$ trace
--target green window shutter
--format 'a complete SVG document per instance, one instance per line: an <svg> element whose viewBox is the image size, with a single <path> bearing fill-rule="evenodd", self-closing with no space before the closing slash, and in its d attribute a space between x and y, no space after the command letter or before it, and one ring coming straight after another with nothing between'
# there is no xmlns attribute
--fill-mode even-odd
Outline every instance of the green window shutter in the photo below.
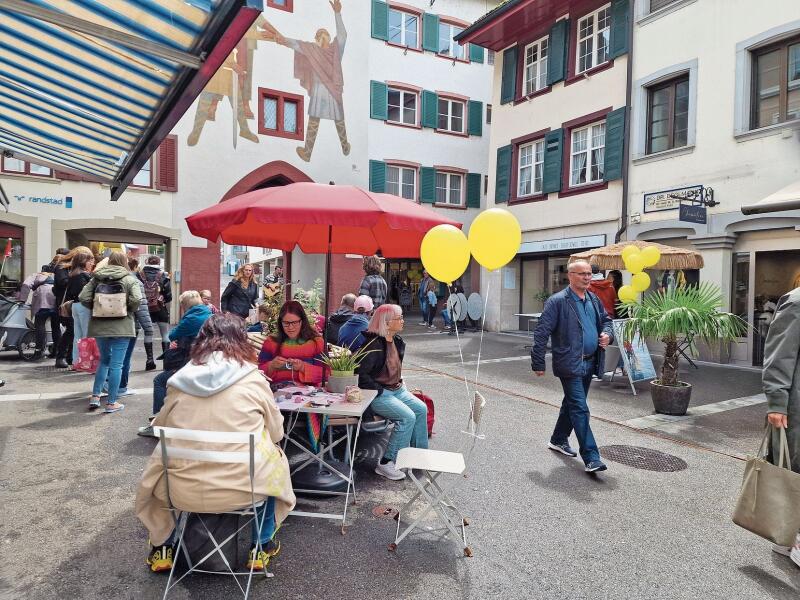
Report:
<svg viewBox="0 0 800 600"><path fill-rule="evenodd" d="M425 13L423 17L423 35L422 44L423 50L434 52L438 52L439 20L439 16L435 14Z"/></svg>
<svg viewBox="0 0 800 600"><path fill-rule="evenodd" d="M611 5L611 24L609 52L611 58L615 58L628 52L628 33L630 13L629 6L629 0L612 0Z"/></svg>
<svg viewBox="0 0 800 600"><path fill-rule="evenodd" d="M625 131L625 124L626 108L622 107L609 113L606 119L605 146L604 155L604 180L609 181L619 179L622 177L624 155Z"/></svg>
<svg viewBox="0 0 800 600"><path fill-rule="evenodd" d="M543 173L542 192L545 193L560 191L562 178L562 165L564 141L565 132L563 128L558 130L549 132L545 137L545 143Z"/></svg>
<svg viewBox="0 0 800 600"><path fill-rule="evenodd" d="M548 63L547 84L551 85L559 81L566 79L567 73L569 38L569 20L565 19L555 23L551 29L548 44Z"/></svg>
<svg viewBox="0 0 800 600"><path fill-rule="evenodd" d="M388 7L387 3L380 0L372 0L371 31L371 36L376 39L387 40L388 38Z"/></svg>
<svg viewBox="0 0 800 600"><path fill-rule="evenodd" d="M422 96L422 104L421 123L422 127L435 128L437 127L438 95L434 92L423 89Z"/></svg>
<svg viewBox="0 0 800 600"><path fill-rule="evenodd" d="M436 173L434 168L430 167L420 167L420 203L426 203L433 204L436 198L435 177Z"/></svg>
<svg viewBox="0 0 800 600"><path fill-rule="evenodd" d="M512 150L512 145L506 145L497 149L496 173L495 200L496 204L507 202L509 197L511 176Z"/></svg>
<svg viewBox="0 0 800 600"><path fill-rule="evenodd" d="M468 173L466 177L466 208L481 208L481 190L482 178L480 173Z"/></svg>
<svg viewBox="0 0 800 600"><path fill-rule="evenodd" d="M374 81L370 81L370 118L384 120L388 119L388 86L384 82Z"/></svg>
<svg viewBox="0 0 800 600"><path fill-rule="evenodd" d="M484 62L484 51L483 47L473 44L469 44L469 58L471 62L482 63Z"/></svg>
<svg viewBox="0 0 800 600"><path fill-rule="evenodd" d="M468 135L482 136L483 112L483 102L471 100L468 103Z"/></svg>
<svg viewBox="0 0 800 600"><path fill-rule="evenodd" d="M506 49L503 53L502 77L501 88L501 104L509 103L515 99L516 95L517 66L518 54L518 46Z"/></svg>
<svg viewBox="0 0 800 600"><path fill-rule="evenodd" d="M386 174L386 165L383 161L371 160L369 162L369 190L373 192L378 192L382 193L385 192Z"/></svg>

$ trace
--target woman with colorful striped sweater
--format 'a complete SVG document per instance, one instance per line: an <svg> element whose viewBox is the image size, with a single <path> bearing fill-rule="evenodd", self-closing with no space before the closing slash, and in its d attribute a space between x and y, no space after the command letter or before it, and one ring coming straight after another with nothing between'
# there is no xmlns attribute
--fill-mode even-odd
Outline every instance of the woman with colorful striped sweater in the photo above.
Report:
<svg viewBox="0 0 800 600"><path fill-rule="evenodd" d="M267 338L263 344L259 358L259 368L269 376L273 383L292 382L317 386L321 384L324 366L319 360L324 350L324 339L311 324L301 304L296 301L286 301L279 312L277 333Z"/></svg>

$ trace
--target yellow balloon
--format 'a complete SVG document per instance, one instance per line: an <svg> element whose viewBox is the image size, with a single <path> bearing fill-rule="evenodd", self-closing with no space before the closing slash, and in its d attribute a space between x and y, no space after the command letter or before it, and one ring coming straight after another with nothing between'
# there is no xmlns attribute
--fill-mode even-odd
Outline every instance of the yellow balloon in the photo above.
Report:
<svg viewBox="0 0 800 600"><path fill-rule="evenodd" d="M659 261L661 257L661 254L658 248L654 246L647 246L641 250L640 255L643 260L644 267L646 268L655 266Z"/></svg>
<svg viewBox="0 0 800 600"><path fill-rule="evenodd" d="M621 302L626 303L630 303L635 302L637 297L637 293L634 288L629 285L625 285L619 288L618 297Z"/></svg>
<svg viewBox="0 0 800 600"><path fill-rule="evenodd" d="M469 247L473 256L478 263L491 271L495 270L509 263L518 253L521 243L521 228L515 216L507 210L500 208L493 208L480 213L471 224L469 232Z"/></svg>
<svg viewBox="0 0 800 600"><path fill-rule="evenodd" d="M638 247L634 245L626 245L622 250L621 255L624 262L627 262L628 258L629 258L640 253L640 251Z"/></svg>
<svg viewBox="0 0 800 600"><path fill-rule="evenodd" d="M469 263L470 257L469 244L465 235L461 230L451 225L442 224L434 227L427 232L422 241L420 251L422 263L430 275L436 280L450 284L464 273Z"/></svg>
<svg viewBox="0 0 800 600"><path fill-rule="evenodd" d="M638 254L634 254L628 258L625 262L625 266L627 270L634 274L641 273L644 267L643 258Z"/></svg>
<svg viewBox="0 0 800 600"><path fill-rule="evenodd" d="M634 274L632 278L631 287L637 292L643 292L650 288L651 282L651 278L647 273L641 272L640 273Z"/></svg>

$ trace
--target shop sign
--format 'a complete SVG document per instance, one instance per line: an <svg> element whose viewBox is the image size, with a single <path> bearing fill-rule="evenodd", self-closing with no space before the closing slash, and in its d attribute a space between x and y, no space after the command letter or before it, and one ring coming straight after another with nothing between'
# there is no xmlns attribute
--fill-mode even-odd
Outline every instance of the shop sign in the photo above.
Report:
<svg viewBox="0 0 800 600"><path fill-rule="evenodd" d="M678 209L681 200L698 193L702 189L701 185L691 186L644 194L644 212L647 213Z"/></svg>
<svg viewBox="0 0 800 600"><path fill-rule="evenodd" d="M528 242L522 243L519 250L520 254L561 252L600 247L606 245L606 234L587 236Z"/></svg>
<svg viewBox="0 0 800 600"><path fill-rule="evenodd" d="M70 196L66 196L62 198L50 197L42 197L22 195L14 195L15 200L18 202L25 202L38 205L60 206L69 209L73 208L73 198Z"/></svg>
<svg viewBox="0 0 800 600"><path fill-rule="evenodd" d="M705 206L693 204L681 204L679 208L679 221L688 222L698 224L707 224L707 210Z"/></svg>

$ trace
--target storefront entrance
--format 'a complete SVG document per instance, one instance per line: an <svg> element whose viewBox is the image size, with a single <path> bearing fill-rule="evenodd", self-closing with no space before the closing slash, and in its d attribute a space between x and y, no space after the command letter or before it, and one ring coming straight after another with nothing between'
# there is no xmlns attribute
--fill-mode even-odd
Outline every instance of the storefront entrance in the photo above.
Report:
<svg viewBox="0 0 800 600"><path fill-rule="evenodd" d="M19 289L23 279L23 273L24 257L23 253L24 245L24 228L9 224L0 222L0 249L2 264L2 270L0 274L0 294L13 297ZM6 253L10 243L10 252Z"/></svg>

